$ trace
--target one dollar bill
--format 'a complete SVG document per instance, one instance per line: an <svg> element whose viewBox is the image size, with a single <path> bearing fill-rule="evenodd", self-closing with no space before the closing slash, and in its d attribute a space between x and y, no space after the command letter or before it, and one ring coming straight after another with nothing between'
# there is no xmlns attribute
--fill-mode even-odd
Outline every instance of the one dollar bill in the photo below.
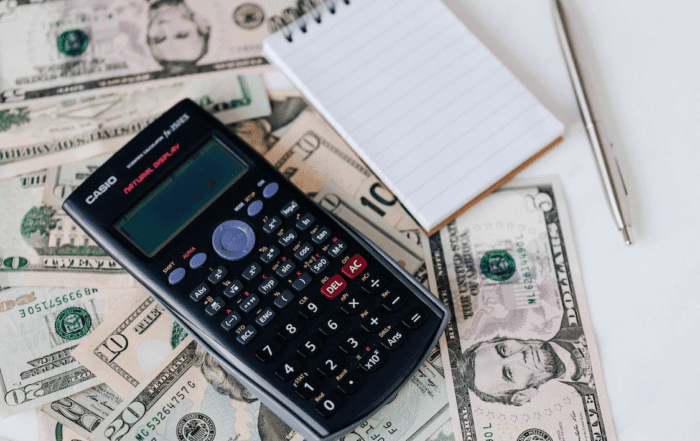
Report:
<svg viewBox="0 0 700 441"><path fill-rule="evenodd" d="M549 180L515 182L495 192L432 236L426 247L431 288L451 311L451 318L440 342L447 379L456 441L503 439L523 441L580 440L599 441L616 439L600 364L563 195L559 181L553 178Z"/></svg>

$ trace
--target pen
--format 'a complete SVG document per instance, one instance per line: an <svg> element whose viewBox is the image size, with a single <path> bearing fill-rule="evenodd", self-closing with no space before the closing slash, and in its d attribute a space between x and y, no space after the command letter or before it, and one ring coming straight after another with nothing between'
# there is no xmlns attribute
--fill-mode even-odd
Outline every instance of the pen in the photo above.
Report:
<svg viewBox="0 0 700 441"><path fill-rule="evenodd" d="M579 68L579 64L573 51L571 36L568 29L561 0L553 0L553 12L556 30L580 111L588 137L592 147L605 191L616 223L623 236L625 243L630 245L632 241L630 231L631 225L629 221L629 209L627 199L627 191L616 159L613 152L605 149L602 139L590 106L588 97Z"/></svg>

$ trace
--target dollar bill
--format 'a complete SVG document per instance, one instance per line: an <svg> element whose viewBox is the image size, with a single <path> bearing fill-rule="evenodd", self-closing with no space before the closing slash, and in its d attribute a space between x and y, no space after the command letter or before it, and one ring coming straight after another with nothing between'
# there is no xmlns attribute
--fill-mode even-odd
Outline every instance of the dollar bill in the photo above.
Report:
<svg viewBox="0 0 700 441"><path fill-rule="evenodd" d="M174 321L171 315L166 311L143 289L139 294L131 298L129 302L124 302L102 325L71 353L84 366L96 373L98 377L121 396L128 396L146 380L157 366L170 354L186 334Z"/></svg>
<svg viewBox="0 0 700 441"><path fill-rule="evenodd" d="M261 154L265 155L294 124L294 121L309 111L308 105L297 90L269 90L268 93L271 110L270 115L246 120L229 125L229 128Z"/></svg>
<svg viewBox="0 0 700 441"><path fill-rule="evenodd" d="M273 14L298 3L290 0L230 0L223 2L212 0L56 0L49 2L0 1L0 60L0 109L49 98L94 95L119 87L126 88L155 82L182 81L183 76L225 75L236 69L248 68L252 71L268 68L268 63L261 55L261 42L270 32L269 20Z"/></svg>
<svg viewBox="0 0 700 441"><path fill-rule="evenodd" d="M81 365L72 357L71 352L87 334L99 326L106 317L119 303L133 293L129 290L108 290L89 287L70 288L22 287L3 289L0 293L0 333L3 337L0 341L0 353L6 356L0 358L0 391L2 395L0 402L0 416L6 416L24 411L67 396L100 383L90 371Z"/></svg>
<svg viewBox="0 0 700 441"><path fill-rule="evenodd" d="M213 359L189 337L150 375L96 430L94 439L115 441L129 439L170 440L179 439L196 427L199 439L216 440L242 440L281 441L291 439L295 433L246 389L232 376L218 365Z"/></svg>
<svg viewBox="0 0 700 441"><path fill-rule="evenodd" d="M39 409L36 409L36 423L37 441L88 441L89 438L79 434L49 416Z"/></svg>
<svg viewBox="0 0 700 441"><path fill-rule="evenodd" d="M53 401L42 406L41 411L66 428L85 438L93 438L93 432L105 418L107 418L124 400L105 384L100 384L73 395Z"/></svg>
<svg viewBox="0 0 700 441"><path fill-rule="evenodd" d="M203 77L191 81L145 87L134 87L130 89L96 96L42 103L0 111L0 178L15 176L117 150L174 104L185 98L191 98L224 123L229 124L248 119L268 116L271 111L264 84L260 75L232 76L222 77Z"/></svg>
<svg viewBox="0 0 700 441"><path fill-rule="evenodd" d="M455 437L451 419L450 419L431 435L428 439L428 441L454 441Z"/></svg>
<svg viewBox="0 0 700 441"><path fill-rule="evenodd" d="M90 286L105 288L137 287L138 283L129 275L65 214L60 205L70 192L107 159L108 154L34 173L0 181L0 192L3 196L4 205L0 215L0 227L4 233L0 238L0 286L73 286L79 281Z"/></svg>
<svg viewBox="0 0 700 441"><path fill-rule="evenodd" d="M501 439L520 440L584 440L599 441L616 439L605 387L603 383L599 354L595 341L562 190L558 180L553 179L516 182L495 192L432 236L426 246L430 285L453 315L440 342L447 379L456 441Z"/></svg>
<svg viewBox="0 0 700 441"><path fill-rule="evenodd" d="M364 206L373 211L384 221L404 234L416 244L420 244L421 236L420 229L413 219L409 216L396 197L388 191L342 139L319 115L308 113L298 118L283 137L265 154L265 158L289 180L312 198L329 182L333 182L343 191Z"/></svg>
<svg viewBox="0 0 700 441"><path fill-rule="evenodd" d="M421 247L412 242L405 236L381 220L377 214L362 205L348 196L334 183L328 183L316 194L315 201L330 212L356 228L395 260L421 283L427 282L427 276L426 267Z"/></svg>

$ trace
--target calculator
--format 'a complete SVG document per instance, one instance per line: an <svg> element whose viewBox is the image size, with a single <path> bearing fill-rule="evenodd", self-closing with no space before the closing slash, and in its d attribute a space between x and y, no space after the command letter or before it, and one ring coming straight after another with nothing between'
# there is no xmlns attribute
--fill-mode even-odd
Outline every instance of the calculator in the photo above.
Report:
<svg viewBox="0 0 700 441"><path fill-rule="evenodd" d="M330 440L351 430L392 399L426 359L444 329L448 315L445 307L397 263L351 226L338 220L291 184L257 152L193 102L185 99L158 118L86 179L67 199L62 208L112 257L142 283L186 331L271 410L307 440Z"/></svg>

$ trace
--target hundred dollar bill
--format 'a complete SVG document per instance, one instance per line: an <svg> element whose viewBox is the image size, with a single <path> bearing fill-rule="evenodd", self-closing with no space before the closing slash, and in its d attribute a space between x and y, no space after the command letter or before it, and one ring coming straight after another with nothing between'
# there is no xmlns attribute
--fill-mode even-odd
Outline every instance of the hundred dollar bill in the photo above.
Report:
<svg viewBox="0 0 700 441"><path fill-rule="evenodd" d="M144 289L138 294L117 308L104 323L71 353L79 362L93 372L104 382L121 396L127 396L153 373L153 369L172 353L177 344L187 335L167 312Z"/></svg>
<svg viewBox="0 0 700 441"><path fill-rule="evenodd" d="M4 233L0 238L0 286L73 286L77 282L101 288L136 287L138 283L129 275L71 220L60 206L71 191L106 160L109 155L103 155L27 175L0 180L0 192L3 196L3 206L0 212L0 228Z"/></svg>
<svg viewBox="0 0 700 441"><path fill-rule="evenodd" d="M15 176L117 150L174 104L185 98L191 98L225 124L270 115L270 105L261 76L256 75L201 78L196 80L163 85L152 85L146 88L138 87L108 94L39 104L0 111L0 178Z"/></svg>
<svg viewBox="0 0 700 441"><path fill-rule="evenodd" d="M319 115L308 113L297 119L286 134L265 154L265 158L294 184L313 198L328 182L333 182L347 194L378 215L387 223L404 234L416 244L420 244L420 229L413 219L409 216L396 197L388 191L342 139Z"/></svg>
<svg viewBox="0 0 700 441"><path fill-rule="evenodd" d="M422 283L427 281L426 267L421 247L412 242L405 236L381 220L377 214L362 205L348 196L336 185L332 183L328 183L316 194L315 201L330 212L337 216L356 228L388 254L418 280Z"/></svg>
<svg viewBox="0 0 700 441"><path fill-rule="evenodd" d="M456 441L501 439L518 440L563 440L612 441L616 439L606 391L602 378L601 366L585 296L565 202L559 181L552 179L533 181L517 181L495 192L430 237L426 249L431 287L453 314L440 343L446 372Z"/></svg>
<svg viewBox="0 0 700 441"><path fill-rule="evenodd" d="M168 81L182 81L182 77L221 74L230 74L231 70L246 68L253 70L269 69L267 61L261 56L261 42L270 32L268 21L272 14L296 3L290 0L229 0L224 2L212 0L56 0L49 2L0 1L0 98L0 109L48 98L67 96L95 95L108 89Z"/></svg>
<svg viewBox="0 0 700 441"><path fill-rule="evenodd" d="M132 290L110 290L91 288L61 288L23 287L19 288L6 288L0 292L0 353L4 355L0 360L0 416L6 416L24 411L72 394L100 383L88 369L80 365L71 354L71 350L76 347L84 336L99 326L106 317L119 303L132 294Z"/></svg>
<svg viewBox="0 0 700 441"><path fill-rule="evenodd" d="M76 394L47 403L41 407L41 411L68 429L86 438L91 438L93 432L105 418L109 416L124 400L105 384L99 384Z"/></svg>
<svg viewBox="0 0 700 441"><path fill-rule="evenodd" d="M142 439L157 441L188 439L194 429L197 433L197 439L216 441L221 440L237 440L284 441L292 438L295 433L226 371L207 353L188 337L106 420L102 422L95 431L94 439L112 441Z"/></svg>
<svg viewBox="0 0 700 441"><path fill-rule="evenodd" d="M89 438L76 432L70 428L52 418L48 415L44 413L39 409L36 409L37 441L88 441Z"/></svg>

